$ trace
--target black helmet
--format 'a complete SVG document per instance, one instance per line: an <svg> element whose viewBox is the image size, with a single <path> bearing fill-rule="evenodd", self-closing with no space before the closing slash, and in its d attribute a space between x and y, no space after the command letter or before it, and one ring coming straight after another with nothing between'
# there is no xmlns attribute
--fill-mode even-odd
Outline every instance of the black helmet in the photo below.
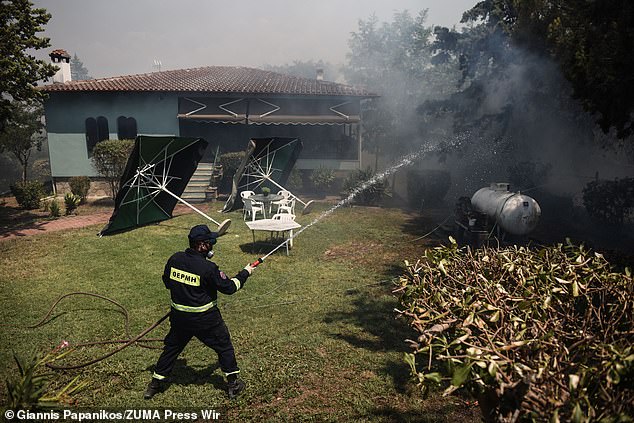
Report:
<svg viewBox="0 0 634 423"><path fill-rule="evenodd" d="M208 241L213 245L217 242L218 232L213 232L209 229L207 225L197 225L192 227L188 236L190 242L195 241Z"/></svg>

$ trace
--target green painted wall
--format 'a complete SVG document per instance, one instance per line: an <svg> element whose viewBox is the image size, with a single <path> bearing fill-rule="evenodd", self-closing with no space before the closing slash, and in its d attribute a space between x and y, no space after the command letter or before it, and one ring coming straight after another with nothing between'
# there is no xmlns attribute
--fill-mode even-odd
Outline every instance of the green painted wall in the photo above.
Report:
<svg viewBox="0 0 634 423"><path fill-rule="evenodd" d="M46 122L48 137L52 177L85 176L97 176L87 153L85 129L86 118L103 116L108 119L110 139L117 139L117 120L118 116L134 117L137 122L137 133L149 135L178 135L178 98L176 94L148 93L51 93L45 103Z"/></svg>

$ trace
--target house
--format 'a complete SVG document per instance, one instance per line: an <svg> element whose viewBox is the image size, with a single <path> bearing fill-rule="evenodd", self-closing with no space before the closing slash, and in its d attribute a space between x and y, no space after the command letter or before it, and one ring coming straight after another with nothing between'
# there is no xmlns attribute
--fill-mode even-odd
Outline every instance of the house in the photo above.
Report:
<svg viewBox="0 0 634 423"><path fill-rule="evenodd" d="M48 96L45 105L51 172L54 188L65 192L68 178L75 176L97 177L90 159L93 147L105 139L130 139L139 134L201 137L210 142L202 162L211 162L216 152L223 153L244 150L250 137L299 137L303 143L303 149L296 166L300 169L315 169L321 166L341 171L361 168L361 102L377 96L367 90L324 80L318 72L316 79L296 77L248 67L218 66L171 70L90 80L71 81L65 67L71 57L64 50L55 50L51 55L53 63L61 67L54 83L40 87Z"/></svg>

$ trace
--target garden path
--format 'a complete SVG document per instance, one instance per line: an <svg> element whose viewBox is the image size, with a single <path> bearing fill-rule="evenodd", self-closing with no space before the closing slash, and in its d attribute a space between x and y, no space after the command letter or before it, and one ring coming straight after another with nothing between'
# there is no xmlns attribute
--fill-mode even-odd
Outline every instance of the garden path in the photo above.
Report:
<svg viewBox="0 0 634 423"><path fill-rule="evenodd" d="M99 212L84 215L64 216L57 219L29 223L25 226L11 229L0 233L0 242L6 240L36 235L56 231L78 228L99 224L106 224L112 214L112 211L101 211ZM194 212L190 208L182 205L177 205L174 211L174 216Z"/></svg>

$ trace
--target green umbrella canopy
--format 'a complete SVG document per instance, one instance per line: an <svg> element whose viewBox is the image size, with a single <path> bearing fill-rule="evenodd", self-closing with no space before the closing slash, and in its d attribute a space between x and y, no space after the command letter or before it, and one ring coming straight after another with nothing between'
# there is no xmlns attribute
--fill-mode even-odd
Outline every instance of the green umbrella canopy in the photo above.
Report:
<svg viewBox="0 0 634 423"><path fill-rule="evenodd" d="M271 138L254 138L249 140L244 159L234 175L231 194L224 206L223 211L228 212L242 207L240 192L247 190L254 191L258 188L267 187L274 191L285 185L300 153L302 148L302 142L297 138L288 138L275 137Z"/></svg>
<svg viewBox="0 0 634 423"><path fill-rule="evenodd" d="M115 208L108 224L101 230L100 235L107 235L171 218L173 210L198 165L208 144L204 139L162 136L138 136L127 163L126 168L120 182L120 188L115 200Z"/></svg>

